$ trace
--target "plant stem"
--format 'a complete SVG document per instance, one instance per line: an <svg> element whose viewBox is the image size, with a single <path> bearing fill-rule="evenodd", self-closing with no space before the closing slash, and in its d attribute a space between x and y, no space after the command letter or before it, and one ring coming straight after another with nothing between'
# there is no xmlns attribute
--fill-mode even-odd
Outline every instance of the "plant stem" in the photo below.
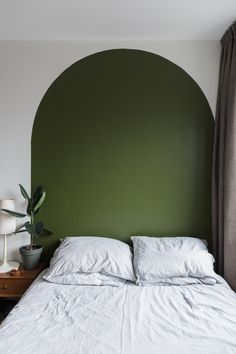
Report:
<svg viewBox="0 0 236 354"><path fill-rule="evenodd" d="M34 215L31 213L30 221L32 225L33 227L34 225ZM31 236L31 240L30 247L31 251L33 248L33 234L29 235Z"/></svg>

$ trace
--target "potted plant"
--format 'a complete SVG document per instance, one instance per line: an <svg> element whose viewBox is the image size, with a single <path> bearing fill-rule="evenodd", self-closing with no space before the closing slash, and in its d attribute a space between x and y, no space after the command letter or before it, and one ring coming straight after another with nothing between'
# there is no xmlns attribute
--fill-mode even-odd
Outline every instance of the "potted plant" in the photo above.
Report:
<svg viewBox="0 0 236 354"><path fill-rule="evenodd" d="M20 253L22 257L23 267L30 270L36 268L39 262L43 247L42 245L34 244L33 242L35 237L39 237L42 235L50 235L53 233L44 227L43 221L35 221L35 217L39 212L45 200L46 194L45 189L41 185L37 187L30 197L23 186L19 184L21 193L24 198L27 201L26 214L17 212L11 210L5 209L0 209L3 211L17 218L23 218L28 217L29 220L22 224L16 229L15 233L28 232L30 235L30 245L20 247Z"/></svg>

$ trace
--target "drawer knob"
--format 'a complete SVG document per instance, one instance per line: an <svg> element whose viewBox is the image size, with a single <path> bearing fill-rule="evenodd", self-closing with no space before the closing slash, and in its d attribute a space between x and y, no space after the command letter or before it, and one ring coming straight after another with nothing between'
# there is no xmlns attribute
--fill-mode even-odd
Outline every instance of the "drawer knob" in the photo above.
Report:
<svg viewBox="0 0 236 354"><path fill-rule="evenodd" d="M4 285L3 284L2 289L7 289L8 287L8 285Z"/></svg>

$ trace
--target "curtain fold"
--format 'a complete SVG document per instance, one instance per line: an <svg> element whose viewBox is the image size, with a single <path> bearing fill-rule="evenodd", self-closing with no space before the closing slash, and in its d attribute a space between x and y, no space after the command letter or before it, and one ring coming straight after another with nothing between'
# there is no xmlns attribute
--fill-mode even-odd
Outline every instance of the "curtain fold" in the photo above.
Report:
<svg viewBox="0 0 236 354"><path fill-rule="evenodd" d="M216 268L217 272L224 276L232 288L236 289L236 89L236 21L226 32L221 41L222 48L219 77L215 127L213 161L212 190L212 241L213 251L216 261Z"/></svg>

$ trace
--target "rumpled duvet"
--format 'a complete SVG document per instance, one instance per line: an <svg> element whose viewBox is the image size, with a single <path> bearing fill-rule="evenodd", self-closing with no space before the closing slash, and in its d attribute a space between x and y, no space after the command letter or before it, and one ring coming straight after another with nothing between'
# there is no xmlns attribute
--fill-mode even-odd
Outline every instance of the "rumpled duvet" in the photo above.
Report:
<svg viewBox="0 0 236 354"><path fill-rule="evenodd" d="M210 354L215 353L219 354L236 353L236 295L220 277L220 283L215 285L159 286L150 286L140 287L131 283L122 285L118 287L104 286L92 286L60 285L46 282L40 275L0 327L0 354L124 354Z"/></svg>

